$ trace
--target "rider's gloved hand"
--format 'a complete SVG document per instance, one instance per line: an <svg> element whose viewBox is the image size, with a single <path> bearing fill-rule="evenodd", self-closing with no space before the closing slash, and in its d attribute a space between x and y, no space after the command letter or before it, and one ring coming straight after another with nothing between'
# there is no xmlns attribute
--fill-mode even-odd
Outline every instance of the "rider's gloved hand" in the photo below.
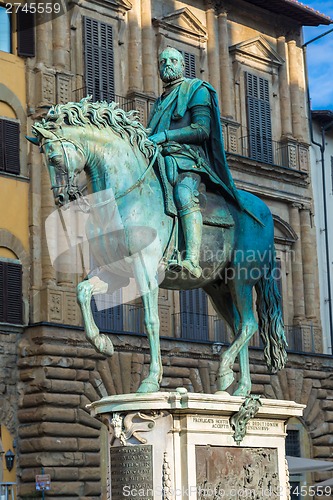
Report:
<svg viewBox="0 0 333 500"><path fill-rule="evenodd" d="M164 143L168 141L167 140L166 133L164 132L159 132L161 133L154 134L150 136L149 137L150 140L156 144L159 145Z"/></svg>

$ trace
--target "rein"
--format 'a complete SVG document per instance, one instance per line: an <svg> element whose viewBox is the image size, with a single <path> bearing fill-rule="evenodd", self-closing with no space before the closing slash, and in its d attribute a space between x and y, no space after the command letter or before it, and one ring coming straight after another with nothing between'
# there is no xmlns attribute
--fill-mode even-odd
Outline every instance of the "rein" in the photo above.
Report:
<svg viewBox="0 0 333 500"><path fill-rule="evenodd" d="M88 205L92 208L97 208L106 205L112 201L115 201L123 197L124 197L139 186L143 181L145 177L148 172L152 167L155 162L156 159L159 151L159 148L156 144L156 148L153 156L148 166L147 167L136 182L126 190L122 193L117 195L102 202L97 203L93 205Z"/></svg>
<svg viewBox="0 0 333 500"><path fill-rule="evenodd" d="M83 148L72 140L64 137L57 137L54 139L49 139L43 143L42 148L46 143L53 142L60 142L62 148L64 153L65 163L65 168L64 172L67 176L67 183L65 187L69 196L74 196L81 211L87 213L91 209L92 209L104 206L121 198L124 197L139 186L143 181L149 170L151 169L155 162L160 149L158 145L155 145L155 151L147 167L135 183L122 193L119 194L102 202L91 204L85 199L82 193L74 182L76 175L72 176L69 175L69 161L67 153L63 143L68 142L72 144L85 156ZM61 185L56 185L51 188L52 190L57 188L64 187ZM82 200L86 206L85 209L80 203Z"/></svg>

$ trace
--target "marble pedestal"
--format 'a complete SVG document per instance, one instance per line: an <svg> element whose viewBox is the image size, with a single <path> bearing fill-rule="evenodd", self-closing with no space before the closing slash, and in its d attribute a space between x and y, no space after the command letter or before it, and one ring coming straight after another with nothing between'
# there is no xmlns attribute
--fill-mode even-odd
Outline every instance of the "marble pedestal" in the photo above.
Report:
<svg viewBox="0 0 333 500"><path fill-rule="evenodd" d="M229 421L230 417L238 412L245 398L230 396L226 393L210 395L188 393L182 389L177 392L163 392L147 394L131 394L106 397L90 405L91 414L101 419L110 429L109 498L116 500L127 498L143 498L147 500L161 500L252 499L289 500L288 474L285 456L285 422L289 417L302 415L304 406L293 402L264 399L260 400L262 404L255 418L249 421L246 434L240 445L236 444Z"/></svg>

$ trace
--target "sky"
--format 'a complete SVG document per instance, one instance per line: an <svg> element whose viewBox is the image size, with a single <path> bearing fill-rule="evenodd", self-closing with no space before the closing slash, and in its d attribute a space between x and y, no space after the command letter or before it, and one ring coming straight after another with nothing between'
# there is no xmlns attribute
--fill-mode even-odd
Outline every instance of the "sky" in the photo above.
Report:
<svg viewBox="0 0 333 500"><path fill-rule="evenodd" d="M308 45L307 48L307 58L311 103L312 109L333 110L333 31L321 39ZM332 18L333 20L333 0L302 0L302 3ZM333 28L333 24L316 27L304 27L304 43L327 31Z"/></svg>

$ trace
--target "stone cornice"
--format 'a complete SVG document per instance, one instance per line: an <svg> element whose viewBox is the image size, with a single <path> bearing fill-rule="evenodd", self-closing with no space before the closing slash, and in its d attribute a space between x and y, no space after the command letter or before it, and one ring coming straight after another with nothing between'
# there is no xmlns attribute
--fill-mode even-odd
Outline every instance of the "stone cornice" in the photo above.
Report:
<svg viewBox="0 0 333 500"><path fill-rule="evenodd" d="M82 2L82 0L71 0L71 3L80 5L81 6L89 8L93 10L94 5L103 7L107 9L113 9L113 10L123 14L129 10L133 7L132 3L128 0L89 0L89 2Z"/></svg>

